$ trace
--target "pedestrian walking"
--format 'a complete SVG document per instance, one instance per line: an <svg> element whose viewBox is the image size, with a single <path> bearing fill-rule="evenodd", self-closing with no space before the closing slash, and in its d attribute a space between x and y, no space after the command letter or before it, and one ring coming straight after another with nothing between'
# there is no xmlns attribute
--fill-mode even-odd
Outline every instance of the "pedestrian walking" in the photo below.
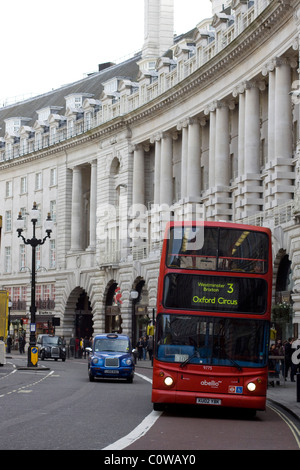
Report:
<svg viewBox="0 0 300 470"><path fill-rule="evenodd" d="M10 335L8 335L7 338L7 353L11 353L12 339Z"/></svg>
<svg viewBox="0 0 300 470"><path fill-rule="evenodd" d="M25 346L26 342L25 337L24 335L20 335L19 338L19 353L21 354L25 354Z"/></svg>
<svg viewBox="0 0 300 470"><path fill-rule="evenodd" d="M138 360L142 360L143 354L143 339L144 338L140 337L138 343L137 342L138 356Z"/></svg>
<svg viewBox="0 0 300 470"><path fill-rule="evenodd" d="M285 368L285 380L287 380L289 370L291 369L292 363L291 357L292 355L292 343L294 338L290 337L286 342L284 346L284 352L285 360L284 358Z"/></svg>
<svg viewBox="0 0 300 470"><path fill-rule="evenodd" d="M75 342L75 358L78 358L79 356L80 342L78 337L76 337Z"/></svg>
<svg viewBox="0 0 300 470"><path fill-rule="evenodd" d="M71 357L75 357L75 339L73 335L70 339L70 341L69 345Z"/></svg>
<svg viewBox="0 0 300 470"><path fill-rule="evenodd" d="M148 338L147 348L150 362L152 360L153 352L153 343L154 345L153 337L151 334Z"/></svg>
<svg viewBox="0 0 300 470"><path fill-rule="evenodd" d="M86 336L83 341L83 348L84 358L86 358L87 351L86 348L87 348L91 345L90 344L88 337Z"/></svg>
<svg viewBox="0 0 300 470"><path fill-rule="evenodd" d="M143 360L146 360L147 352L147 338L145 335L143 338Z"/></svg>

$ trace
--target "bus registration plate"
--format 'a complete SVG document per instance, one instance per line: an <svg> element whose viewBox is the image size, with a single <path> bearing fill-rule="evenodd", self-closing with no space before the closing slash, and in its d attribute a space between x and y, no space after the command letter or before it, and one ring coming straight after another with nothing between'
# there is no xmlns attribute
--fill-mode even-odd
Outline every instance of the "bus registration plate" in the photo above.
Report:
<svg viewBox="0 0 300 470"><path fill-rule="evenodd" d="M196 398L196 404L200 404L215 405L221 405L221 399L207 398Z"/></svg>

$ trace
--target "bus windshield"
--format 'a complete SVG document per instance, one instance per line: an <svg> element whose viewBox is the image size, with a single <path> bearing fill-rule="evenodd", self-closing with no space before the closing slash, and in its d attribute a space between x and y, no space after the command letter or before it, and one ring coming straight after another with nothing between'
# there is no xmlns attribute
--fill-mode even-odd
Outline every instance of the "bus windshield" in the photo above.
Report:
<svg viewBox="0 0 300 470"><path fill-rule="evenodd" d="M168 268L194 269L224 271L262 273L266 273L268 269L268 245L269 241L266 233L255 231L219 227L189 226L180 226L176 227L171 227L168 242L166 263Z"/></svg>
<svg viewBox="0 0 300 470"><path fill-rule="evenodd" d="M174 314L159 314L157 318L157 333L156 356L159 361L177 363L183 367L187 364L230 366L239 368L246 367L262 367L266 365L267 359L267 348L269 328L268 322L259 320L224 318L193 315L179 315Z"/></svg>

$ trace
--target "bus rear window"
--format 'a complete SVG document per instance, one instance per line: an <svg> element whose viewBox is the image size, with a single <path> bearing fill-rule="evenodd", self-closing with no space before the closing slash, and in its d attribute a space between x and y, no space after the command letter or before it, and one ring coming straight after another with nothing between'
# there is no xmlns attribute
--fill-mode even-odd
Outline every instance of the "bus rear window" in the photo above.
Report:
<svg viewBox="0 0 300 470"><path fill-rule="evenodd" d="M172 273L165 276L164 283L164 293L163 304L165 308L174 309L181 309L195 311L203 311L254 314L265 314L267 305L267 283L264 279L235 277L225 276L216 276Z"/></svg>
<svg viewBox="0 0 300 470"><path fill-rule="evenodd" d="M170 268L243 272L262 273L266 273L268 269L268 237L265 233L253 231L214 227L188 227L171 227L168 243L166 264Z"/></svg>

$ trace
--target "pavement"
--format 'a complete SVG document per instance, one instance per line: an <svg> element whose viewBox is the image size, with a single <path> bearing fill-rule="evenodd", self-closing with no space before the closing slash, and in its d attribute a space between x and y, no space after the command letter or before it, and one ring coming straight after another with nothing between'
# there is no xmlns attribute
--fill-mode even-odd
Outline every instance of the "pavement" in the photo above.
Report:
<svg viewBox="0 0 300 470"><path fill-rule="evenodd" d="M300 421L300 402L297 401L297 395L300 397L300 374L295 377L296 382L291 382L289 378L285 381L281 375L279 379L274 379L274 386L268 386L267 393L267 399L271 402L280 406L289 412ZM16 351L11 354L6 354L6 361L13 357L20 359L19 369L26 369L27 359L27 354L19 355ZM136 369L152 369L152 362L149 360L137 360L136 365ZM41 363L39 360L38 367L46 368L50 364ZM298 394L297 391L297 386L299 389ZM279 381L279 384L275 383Z"/></svg>

